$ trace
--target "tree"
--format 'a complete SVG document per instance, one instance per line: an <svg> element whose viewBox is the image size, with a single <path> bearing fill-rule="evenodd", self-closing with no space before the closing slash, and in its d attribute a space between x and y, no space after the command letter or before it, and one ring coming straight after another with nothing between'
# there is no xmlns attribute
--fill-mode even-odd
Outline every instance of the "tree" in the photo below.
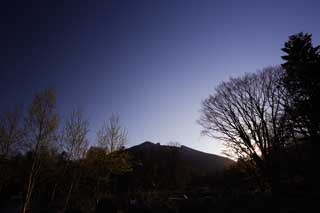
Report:
<svg viewBox="0 0 320 213"><path fill-rule="evenodd" d="M89 143L87 138L87 134L89 131L89 124L88 120L84 118L83 114L78 110L74 110L69 117L66 122L64 129L64 135L63 139L64 143L64 146L69 158L69 160L78 160L83 158L84 157L87 150L88 146Z"/></svg>
<svg viewBox="0 0 320 213"><path fill-rule="evenodd" d="M87 134L89 130L89 122L84 117L82 113L78 110L74 110L71 114L67 119L64 129L64 135L63 139L66 152L68 156L68 162L73 161L82 161L85 156L88 146ZM78 168L73 168L72 180L71 181L65 203L64 210L65 211L67 207L72 194L73 189L80 179L81 175L78 171ZM72 168L68 168L68 163L65 169L72 169Z"/></svg>
<svg viewBox="0 0 320 213"><path fill-rule="evenodd" d="M179 142L175 141L171 141L167 143L168 146L175 147L179 147L177 148L181 147L181 144Z"/></svg>
<svg viewBox="0 0 320 213"><path fill-rule="evenodd" d="M17 155L22 150L23 146L23 139L24 133L22 124L21 119L22 121L20 112L18 110L10 112L7 112L2 115L0 119L0 175L1 173L0 180L0 193L5 184L10 181L12 174L12 169L9 164L9 163L13 156Z"/></svg>
<svg viewBox="0 0 320 213"><path fill-rule="evenodd" d="M126 130L122 128L120 124L120 120L118 115L112 114L107 125L106 122L97 133L97 142L99 147L103 148L106 152L107 153L111 153L120 149L123 148L127 140L127 134Z"/></svg>
<svg viewBox="0 0 320 213"><path fill-rule="evenodd" d="M285 43L285 47L281 49L287 54L281 57L286 61L282 65L284 70L283 81L285 87L289 93L292 100L290 106L286 107L288 112L295 125L295 129L300 131L298 133L311 138L311 142L317 142L317 139L320 133L320 114L319 110L320 106L319 102L320 96L320 46L313 46L312 41L312 34L299 33L289 37L289 40Z"/></svg>
<svg viewBox="0 0 320 213"><path fill-rule="evenodd" d="M215 89L215 93L203 101L199 123L204 129L202 133L225 142L225 144L230 152L240 158L247 159L247 162L253 162L256 167L269 179L270 187L274 187L274 173L273 169L278 162L281 152L287 144L288 140L288 135L286 129L285 107L286 99L285 91L281 85L282 68L277 67L269 67L257 73L246 74L242 77L236 78L232 78L227 82L223 82Z"/></svg>
<svg viewBox="0 0 320 213"><path fill-rule="evenodd" d="M53 149L57 138L56 131L58 127L58 115L56 111L56 100L54 92L51 90L46 90L34 96L30 107L28 113L25 124L26 134L26 141L30 150L32 154L32 163L29 174L24 201L22 205L22 213L29 212L30 204L35 185L36 180L37 180L42 163L42 155L51 149Z"/></svg>
<svg viewBox="0 0 320 213"><path fill-rule="evenodd" d="M285 71L283 77L284 86L288 91L291 98L291 103L287 106L287 111L294 126L295 133L299 138L295 139L303 142L303 147L307 147L305 151L300 154L306 154L306 157L300 157L299 161L303 162L304 170L302 174L310 186L309 190L316 193L319 191L320 187L318 174L314 172L314 169L318 167L319 163L318 154L320 143L319 144L320 132L320 79L320 46L313 46L312 41L312 35L307 33L299 33L289 37L289 40L285 43L285 47L281 49L287 54L281 57L286 61L281 65Z"/></svg>
<svg viewBox="0 0 320 213"><path fill-rule="evenodd" d="M102 127L98 130L97 135L97 143L98 147L91 147L86 158L87 167L90 172L90 174L94 175L95 184L93 192L93 196L95 199L96 204L98 204L100 199L107 193L107 188L110 181L112 175L120 175L125 173L131 171L131 166L129 162L129 157L124 148L127 141L127 133L120 124L120 120L118 115L112 114L109 120L109 123L104 123Z"/></svg>
<svg viewBox="0 0 320 213"><path fill-rule="evenodd" d="M21 114L17 109L16 111L8 112L4 113L2 117L0 119L0 157L6 159L10 158L11 157L19 152L23 146L23 137L24 133L21 120Z"/></svg>

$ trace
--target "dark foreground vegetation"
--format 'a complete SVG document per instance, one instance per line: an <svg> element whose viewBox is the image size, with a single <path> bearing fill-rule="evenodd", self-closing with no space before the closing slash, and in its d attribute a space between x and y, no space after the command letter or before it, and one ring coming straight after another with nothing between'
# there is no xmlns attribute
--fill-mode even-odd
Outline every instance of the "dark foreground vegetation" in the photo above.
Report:
<svg viewBox="0 0 320 213"><path fill-rule="evenodd" d="M203 128L203 133L223 141L226 146L226 153L238 161L196 151L176 143L165 146L148 142L126 149L127 133L121 126L118 115L113 115L97 132L96 140L89 143L87 137L89 122L81 111L75 110L65 119L59 118L56 107L55 94L49 89L36 95L27 109L17 109L3 113L0 122L0 212L176 212L308 212L318 208L317 203L320 199L319 151L320 117L320 47L312 45L310 34L299 33L290 37L284 48L284 62L281 66L265 68L261 71L230 79L217 86L213 94L203 101L199 123Z"/></svg>

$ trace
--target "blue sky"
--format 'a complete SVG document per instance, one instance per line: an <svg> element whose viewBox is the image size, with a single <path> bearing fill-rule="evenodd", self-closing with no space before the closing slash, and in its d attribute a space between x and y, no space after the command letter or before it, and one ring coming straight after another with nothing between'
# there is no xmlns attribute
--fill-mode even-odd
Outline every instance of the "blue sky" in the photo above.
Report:
<svg viewBox="0 0 320 213"><path fill-rule="evenodd" d="M222 147L219 142L200 135L201 128L197 123L201 101L207 97L218 83L232 76L239 76L246 72L253 72L264 67L281 63L281 49L288 36L301 31L312 33L315 44L320 42L319 14L320 1L286 1L176 0L139 0L79 1L11 1L0 8L2 13L0 42L1 46L0 80L1 110L7 110L18 104L28 105L33 95L45 88L55 88L58 99L58 108L63 119L73 108L81 108L90 120L90 139L94 141L96 131L102 124L114 112L119 114L123 125L128 131L128 147L147 140L164 144L173 141L207 152L220 154Z"/></svg>

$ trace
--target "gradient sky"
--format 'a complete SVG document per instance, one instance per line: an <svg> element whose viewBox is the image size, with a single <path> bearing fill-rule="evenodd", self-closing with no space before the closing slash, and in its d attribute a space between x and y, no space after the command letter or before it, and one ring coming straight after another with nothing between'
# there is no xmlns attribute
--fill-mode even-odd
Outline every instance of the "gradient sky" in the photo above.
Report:
<svg viewBox="0 0 320 213"><path fill-rule="evenodd" d="M81 108L90 120L90 139L94 140L97 129L109 118L112 112L119 113L123 125L128 131L129 140L128 147L147 140L164 144L173 141L210 153L221 154L222 146L216 141L200 135L201 128L197 123L201 101L207 97L218 83L232 76L238 76L246 72L252 72L267 66L281 64L281 49L288 36L301 31L313 33L314 43L320 44L320 1L294 0L281 1L237 0L125 0L83 1L79 0L49 1L10 1L1 4L0 36L0 79L1 111L8 110L18 104L28 105L34 94L48 87L54 88L57 94L58 108L63 119L73 108Z"/></svg>

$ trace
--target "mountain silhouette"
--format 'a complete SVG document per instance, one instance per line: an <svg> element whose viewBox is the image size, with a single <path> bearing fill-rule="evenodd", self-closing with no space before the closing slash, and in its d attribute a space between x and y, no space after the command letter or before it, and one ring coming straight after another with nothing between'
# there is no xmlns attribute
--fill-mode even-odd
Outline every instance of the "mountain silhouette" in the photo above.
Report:
<svg viewBox="0 0 320 213"><path fill-rule="evenodd" d="M235 162L225 157L206 153L184 146L180 146L180 147L156 144L148 141L143 143L126 149L127 152L132 159L133 165L133 171L128 179L133 188L141 187L144 188L172 188L183 187L189 184L196 179L212 176L222 172Z"/></svg>

